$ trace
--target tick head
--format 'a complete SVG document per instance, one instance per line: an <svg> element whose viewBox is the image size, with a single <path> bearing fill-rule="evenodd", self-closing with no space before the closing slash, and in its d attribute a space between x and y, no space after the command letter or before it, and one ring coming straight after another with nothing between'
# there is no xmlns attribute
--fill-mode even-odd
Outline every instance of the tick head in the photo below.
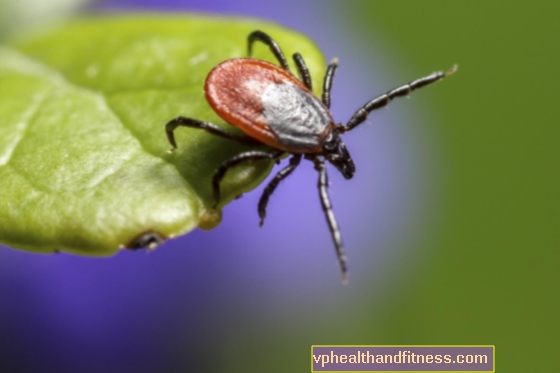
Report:
<svg viewBox="0 0 560 373"><path fill-rule="evenodd" d="M345 145L335 130L330 133L323 145L323 154L324 158L338 169L346 179L351 179L355 173L355 165Z"/></svg>

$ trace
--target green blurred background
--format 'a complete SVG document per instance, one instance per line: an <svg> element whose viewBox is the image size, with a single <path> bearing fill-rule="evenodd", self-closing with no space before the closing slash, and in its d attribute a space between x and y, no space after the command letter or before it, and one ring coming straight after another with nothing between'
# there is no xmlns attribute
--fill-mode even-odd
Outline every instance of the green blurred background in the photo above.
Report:
<svg viewBox="0 0 560 373"><path fill-rule="evenodd" d="M384 49L393 51L390 62L405 70L429 71L443 61L459 63L459 71L445 83L445 93L431 91L421 92L437 103L437 120L427 123L440 137L442 174L445 194L440 196L443 208L438 224L424 244L429 265L412 281L403 282L374 325L364 325L364 334L375 335L368 343L467 344L496 344L497 372L554 371L558 369L557 354L560 330L559 288L560 240L560 132L558 109L560 74L559 64L560 50L559 3L554 1L519 2L443 1L354 1L339 9L355 21L347 34L358 35L363 43L372 34L383 34Z"/></svg>

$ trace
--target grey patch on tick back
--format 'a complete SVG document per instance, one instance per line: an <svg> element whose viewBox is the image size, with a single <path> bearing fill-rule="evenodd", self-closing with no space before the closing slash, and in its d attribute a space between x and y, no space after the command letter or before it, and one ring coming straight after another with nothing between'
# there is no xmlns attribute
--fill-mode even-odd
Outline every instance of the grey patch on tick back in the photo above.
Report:
<svg viewBox="0 0 560 373"><path fill-rule="evenodd" d="M319 138L328 125L332 123L332 118L327 110L315 96L292 84L270 84L265 90L262 96L263 113L266 118L267 124L277 137L285 144L294 149L309 149L316 148L319 144Z"/></svg>

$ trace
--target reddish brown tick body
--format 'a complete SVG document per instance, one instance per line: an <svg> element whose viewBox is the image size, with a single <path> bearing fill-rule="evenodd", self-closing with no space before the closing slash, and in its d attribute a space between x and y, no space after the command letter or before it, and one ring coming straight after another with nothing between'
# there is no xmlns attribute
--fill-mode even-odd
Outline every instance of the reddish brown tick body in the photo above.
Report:
<svg viewBox="0 0 560 373"><path fill-rule="evenodd" d="M322 144L335 127L334 120L328 110L304 84L287 71L273 64L261 60L242 58L225 61L214 68L207 77L205 85L206 99L217 114L227 122L239 128L247 135L273 148L280 149L290 153L319 153L323 151ZM289 132L293 132L295 136L290 136Z"/></svg>
<svg viewBox="0 0 560 373"><path fill-rule="evenodd" d="M280 63L280 67L265 61L249 58L230 59L217 65L208 75L204 88L207 101L216 113L228 123L239 128L246 136L235 135L211 123L179 116L166 124L166 132L173 151L176 147L174 130L179 126L201 129L218 136L246 144L267 145L272 149L268 151L254 150L242 153L229 159L218 168L213 178L212 183L216 207L220 200L220 183L229 168L246 160L257 159L279 160L286 153L292 154L289 164L279 172L267 185L259 202L258 210L262 226L266 213L266 208L269 198L280 182L292 173L303 157L312 161L319 174L318 188L321 204L334 242L344 281L347 274L347 267L340 233L327 191L328 183L325 161L331 163L347 179L351 179L356 171L353 160L339 135L349 131L365 121L370 112L387 105L393 98L407 95L414 90L439 80L455 71L456 65L444 73L437 72L394 89L369 101L355 112L346 125L336 124L330 112L332 82L337 65L336 59L328 65L323 84L323 93L320 99L313 95L311 78L302 56L297 52L293 56L301 81L291 73L286 58L277 43L263 31L253 31L248 38L248 54L251 55L252 45L256 40L265 43Z"/></svg>

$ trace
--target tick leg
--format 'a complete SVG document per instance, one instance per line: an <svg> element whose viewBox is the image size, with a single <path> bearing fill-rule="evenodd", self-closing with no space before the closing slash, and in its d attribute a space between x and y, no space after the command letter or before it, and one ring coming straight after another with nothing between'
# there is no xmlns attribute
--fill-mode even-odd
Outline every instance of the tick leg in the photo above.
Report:
<svg viewBox="0 0 560 373"><path fill-rule="evenodd" d="M445 72L436 72L422 78L413 81L400 87L394 89L369 101L362 108L358 109L345 126L340 126L338 127L341 132L349 131L363 122L367 119L369 113L372 111L388 105L391 100L397 97L405 96L409 95L412 91L437 81L455 72L458 67L455 65Z"/></svg>
<svg viewBox="0 0 560 373"><path fill-rule="evenodd" d="M212 134L228 139L250 145L262 144L260 142L250 137L243 135L239 135L233 134L211 123L184 117L177 117L166 124L165 129L169 143L173 146L169 151L174 151L177 147L174 135L174 130L179 126L189 127L193 128L202 129Z"/></svg>
<svg viewBox="0 0 560 373"><path fill-rule="evenodd" d="M321 204L335 245L335 249L342 273L342 279L345 284L347 281L347 264L341 237L340 231L333 212L331 203L328 194L328 179L325 165L323 159L317 156L313 160L315 168L319 174L319 178L318 185Z"/></svg>
<svg viewBox="0 0 560 373"><path fill-rule="evenodd" d="M327 68L327 70L324 78L323 87L322 101L324 105L328 108L330 108L331 102L331 93L332 83L334 76L334 74L338 66L338 58L334 58Z"/></svg>
<svg viewBox="0 0 560 373"><path fill-rule="evenodd" d="M277 42L272 39L269 35L259 30L257 30L248 35L248 56L250 57L252 53L252 46L255 41L260 41L267 45L270 49L281 65L285 70L290 71L286 58L280 47Z"/></svg>
<svg viewBox="0 0 560 373"><path fill-rule="evenodd" d="M293 56L294 61L298 69L299 75L300 75L300 79L309 90L312 91L312 82L310 74L308 69L303 58L299 53L295 53Z"/></svg>
<svg viewBox="0 0 560 373"><path fill-rule="evenodd" d="M212 182L213 192L215 200L214 209L219 203L221 198L220 187L220 183L223 178L228 170L230 168L238 164L247 160L256 160L267 159L274 160L280 157L284 152L280 150L268 151L270 152L262 151L248 151L235 156L231 158L222 164L216 171L213 177Z"/></svg>
<svg viewBox="0 0 560 373"><path fill-rule="evenodd" d="M269 198L275 190L281 181L290 175L295 169L299 165L302 155L300 154L296 154L291 157L289 165L284 168L275 175L275 176L269 183L264 190L262 195L259 201L258 208L258 212L261 220L259 225L262 226L264 222L266 215L266 209L268 202Z"/></svg>

